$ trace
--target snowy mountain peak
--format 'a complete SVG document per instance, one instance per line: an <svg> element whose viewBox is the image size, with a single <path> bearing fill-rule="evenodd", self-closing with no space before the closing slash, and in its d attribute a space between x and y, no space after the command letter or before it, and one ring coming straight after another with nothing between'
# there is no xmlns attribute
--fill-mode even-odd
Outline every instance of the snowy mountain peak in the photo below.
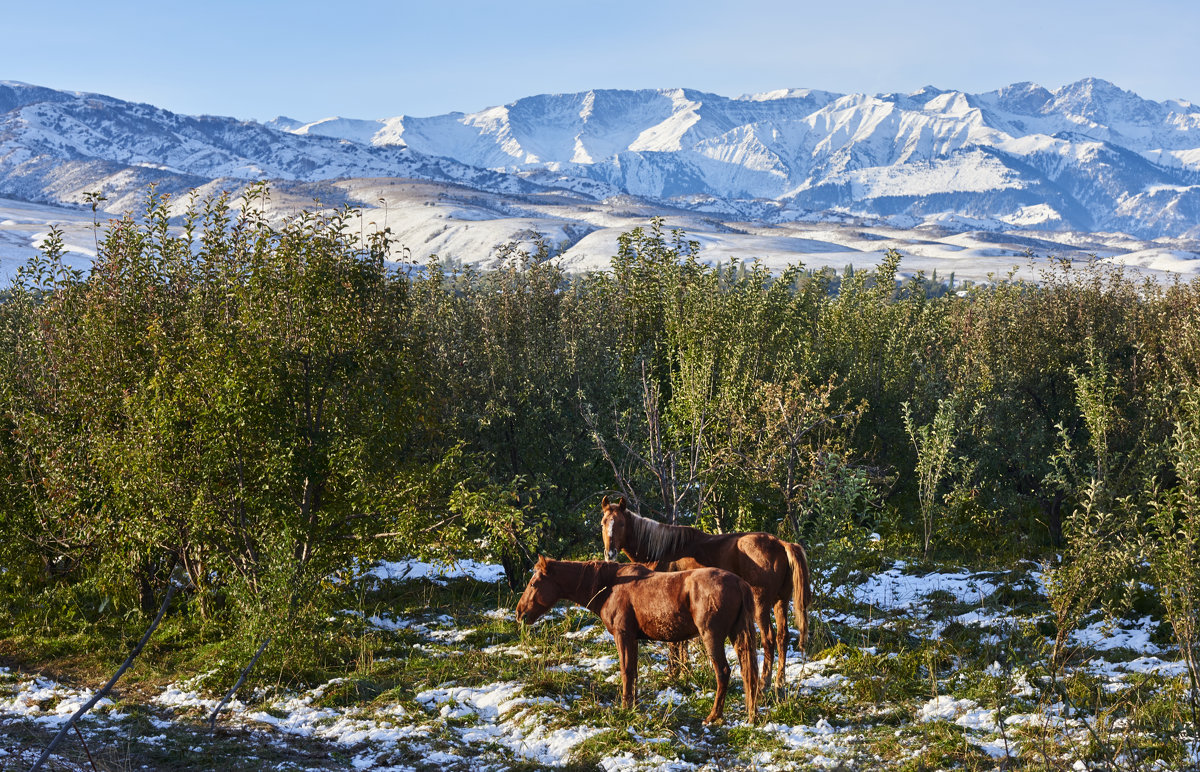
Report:
<svg viewBox="0 0 1200 772"><path fill-rule="evenodd" d="M737 96L737 100L762 102L784 100L811 100L826 103L843 95L807 88L786 88L771 91Z"/></svg>
<svg viewBox="0 0 1200 772"><path fill-rule="evenodd" d="M1041 86L1030 82L1020 82L1000 89L984 96L993 98L999 109L1019 115L1038 115L1045 111L1054 98L1054 94Z"/></svg>
<svg viewBox="0 0 1200 772"><path fill-rule="evenodd" d="M925 104L924 109L928 112L957 117L964 117L972 108L963 92L950 91L940 93Z"/></svg>
<svg viewBox="0 0 1200 772"><path fill-rule="evenodd" d="M1054 103L1047 109L1082 117L1102 126L1118 122L1152 122L1163 118L1163 106L1155 102L1143 99L1133 92L1124 90L1105 80L1094 78L1086 78L1062 87L1054 93Z"/></svg>
<svg viewBox="0 0 1200 772"><path fill-rule="evenodd" d="M292 132L304 126L306 122L285 116L280 115L264 123L265 126L281 131Z"/></svg>
<svg viewBox="0 0 1200 772"><path fill-rule="evenodd" d="M223 177L316 181L350 177L416 177L496 191L566 190L593 196L629 195L678 207L697 207L739 217L776 220L832 213L884 218L903 217L1026 227L1122 230L1148 236L1200 234L1200 110L1187 101L1153 102L1101 79L1087 78L1052 91L1025 81L979 95L930 85L908 94L842 94L794 87L731 98L688 88L627 90L609 89L532 96L474 112L374 120L336 117L307 122L281 116L264 124L210 116L187 116L98 95L68 93L7 81L0 82L0 195L50 201L77 201L84 190L132 191L149 182L180 191Z"/></svg>

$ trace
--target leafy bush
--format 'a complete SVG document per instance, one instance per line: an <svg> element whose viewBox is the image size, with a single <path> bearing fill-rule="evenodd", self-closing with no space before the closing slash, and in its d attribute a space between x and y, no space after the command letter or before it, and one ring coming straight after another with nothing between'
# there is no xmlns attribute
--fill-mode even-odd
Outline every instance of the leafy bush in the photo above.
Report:
<svg viewBox="0 0 1200 772"><path fill-rule="evenodd" d="M153 611L173 570L192 582L183 607L210 630L233 631L249 646L275 631L290 632L313 657L334 576L385 556L474 556L500 560L517 587L537 550L564 556L596 555L596 502L616 487L647 515L721 531L759 529L810 542L816 582L879 558L869 534L893 552L1047 559L1060 637L1099 604L1118 608L1147 531L1151 563L1181 644L1188 638L1190 520L1192 395L1200 378L1200 285L1142 283L1114 268L1051 260L1037 282L1000 278L957 295L921 275L900 279L900 254L890 251L876 270L769 272L758 263L702 264L696 243L657 220L622 236L610 272L569 276L544 247L533 253L504 247L493 270L464 269L455 259L390 264L389 232L364 233L350 209L268 218L266 188L253 185L236 203L228 196L178 203L150 194L142 217L121 217L97 233L97 259L87 275L64 266L61 235L53 232L0 303L0 619L26 628L71 627Z"/></svg>

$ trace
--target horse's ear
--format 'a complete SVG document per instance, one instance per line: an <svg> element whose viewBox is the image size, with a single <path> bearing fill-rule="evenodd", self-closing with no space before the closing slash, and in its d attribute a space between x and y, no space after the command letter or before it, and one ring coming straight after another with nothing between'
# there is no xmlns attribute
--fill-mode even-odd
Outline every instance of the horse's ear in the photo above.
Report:
<svg viewBox="0 0 1200 772"><path fill-rule="evenodd" d="M538 560L535 566L535 571L540 571L544 573L547 569L547 561L545 555L539 555Z"/></svg>
<svg viewBox="0 0 1200 772"><path fill-rule="evenodd" d="M622 512L626 511L626 501L624 497L620 497L616 503L617 508Z"/></svg>
<svg viewBox="0 0 1200 772"><path fill-rule="evenodd" d="M609 504L609 500L607 495L605 495L602 499L601 507L602 509L606 509L607 508Z"/></svg>

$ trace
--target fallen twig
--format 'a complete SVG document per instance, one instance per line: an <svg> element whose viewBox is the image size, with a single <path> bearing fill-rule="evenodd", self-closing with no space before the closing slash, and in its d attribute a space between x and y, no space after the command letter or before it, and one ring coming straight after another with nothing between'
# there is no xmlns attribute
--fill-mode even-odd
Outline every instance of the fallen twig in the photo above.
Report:
<svg viewBox="0 0 1200 772"><path fill-rule="evenodd" d="M86 742L79 728L78 724L74 724L74 729L84 749L90 764L94 772L99 772L92 757Z"/></svg>
<svg viewBox="0 0 1200 772"><path fill-rule="evenodd" d="M215 723L219 713L231 699L244 682L250 671L272 639L268 637L262 643L246 667L242 670L239 677L234 685L215 708L208 721L210 732L215 731Z"/></svg>
<svg viewBox="0 0 1200 772"><path fill-rule="evenodd" d="M118 670L100 690L87 702L77 710L55 736L31 768L29 772L36 772L45 762L53 751L77 720L97 703L104 698L140 653L147 642L163 618L171 600L179 587L174 581L169 581L168 591L156 616L135 647Z"/></svg>

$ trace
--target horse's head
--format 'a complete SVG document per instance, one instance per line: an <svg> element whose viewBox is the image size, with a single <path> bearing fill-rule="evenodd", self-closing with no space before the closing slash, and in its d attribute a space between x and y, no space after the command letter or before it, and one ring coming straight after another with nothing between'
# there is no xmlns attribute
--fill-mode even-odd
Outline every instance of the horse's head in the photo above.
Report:
<svg viewBox="0 0 1200 772"><path fill-rule="evenodd" d="M617 561L620 551L626 548L631 527L631 520L624 497L617 497L612 501L606 495L601 502L602 514L601 525L604 553L604 559L611 561Z"/></svg>
<svg viewBox="0 0 1200 772"><path fill-rule="evenodd" d="M562 590L554 579L548 576L549 564L544 556L540 556L534 568L534 572L517 605L516 616L517 620L524 623L533 623L548 611L562 596Z"/></svg>

